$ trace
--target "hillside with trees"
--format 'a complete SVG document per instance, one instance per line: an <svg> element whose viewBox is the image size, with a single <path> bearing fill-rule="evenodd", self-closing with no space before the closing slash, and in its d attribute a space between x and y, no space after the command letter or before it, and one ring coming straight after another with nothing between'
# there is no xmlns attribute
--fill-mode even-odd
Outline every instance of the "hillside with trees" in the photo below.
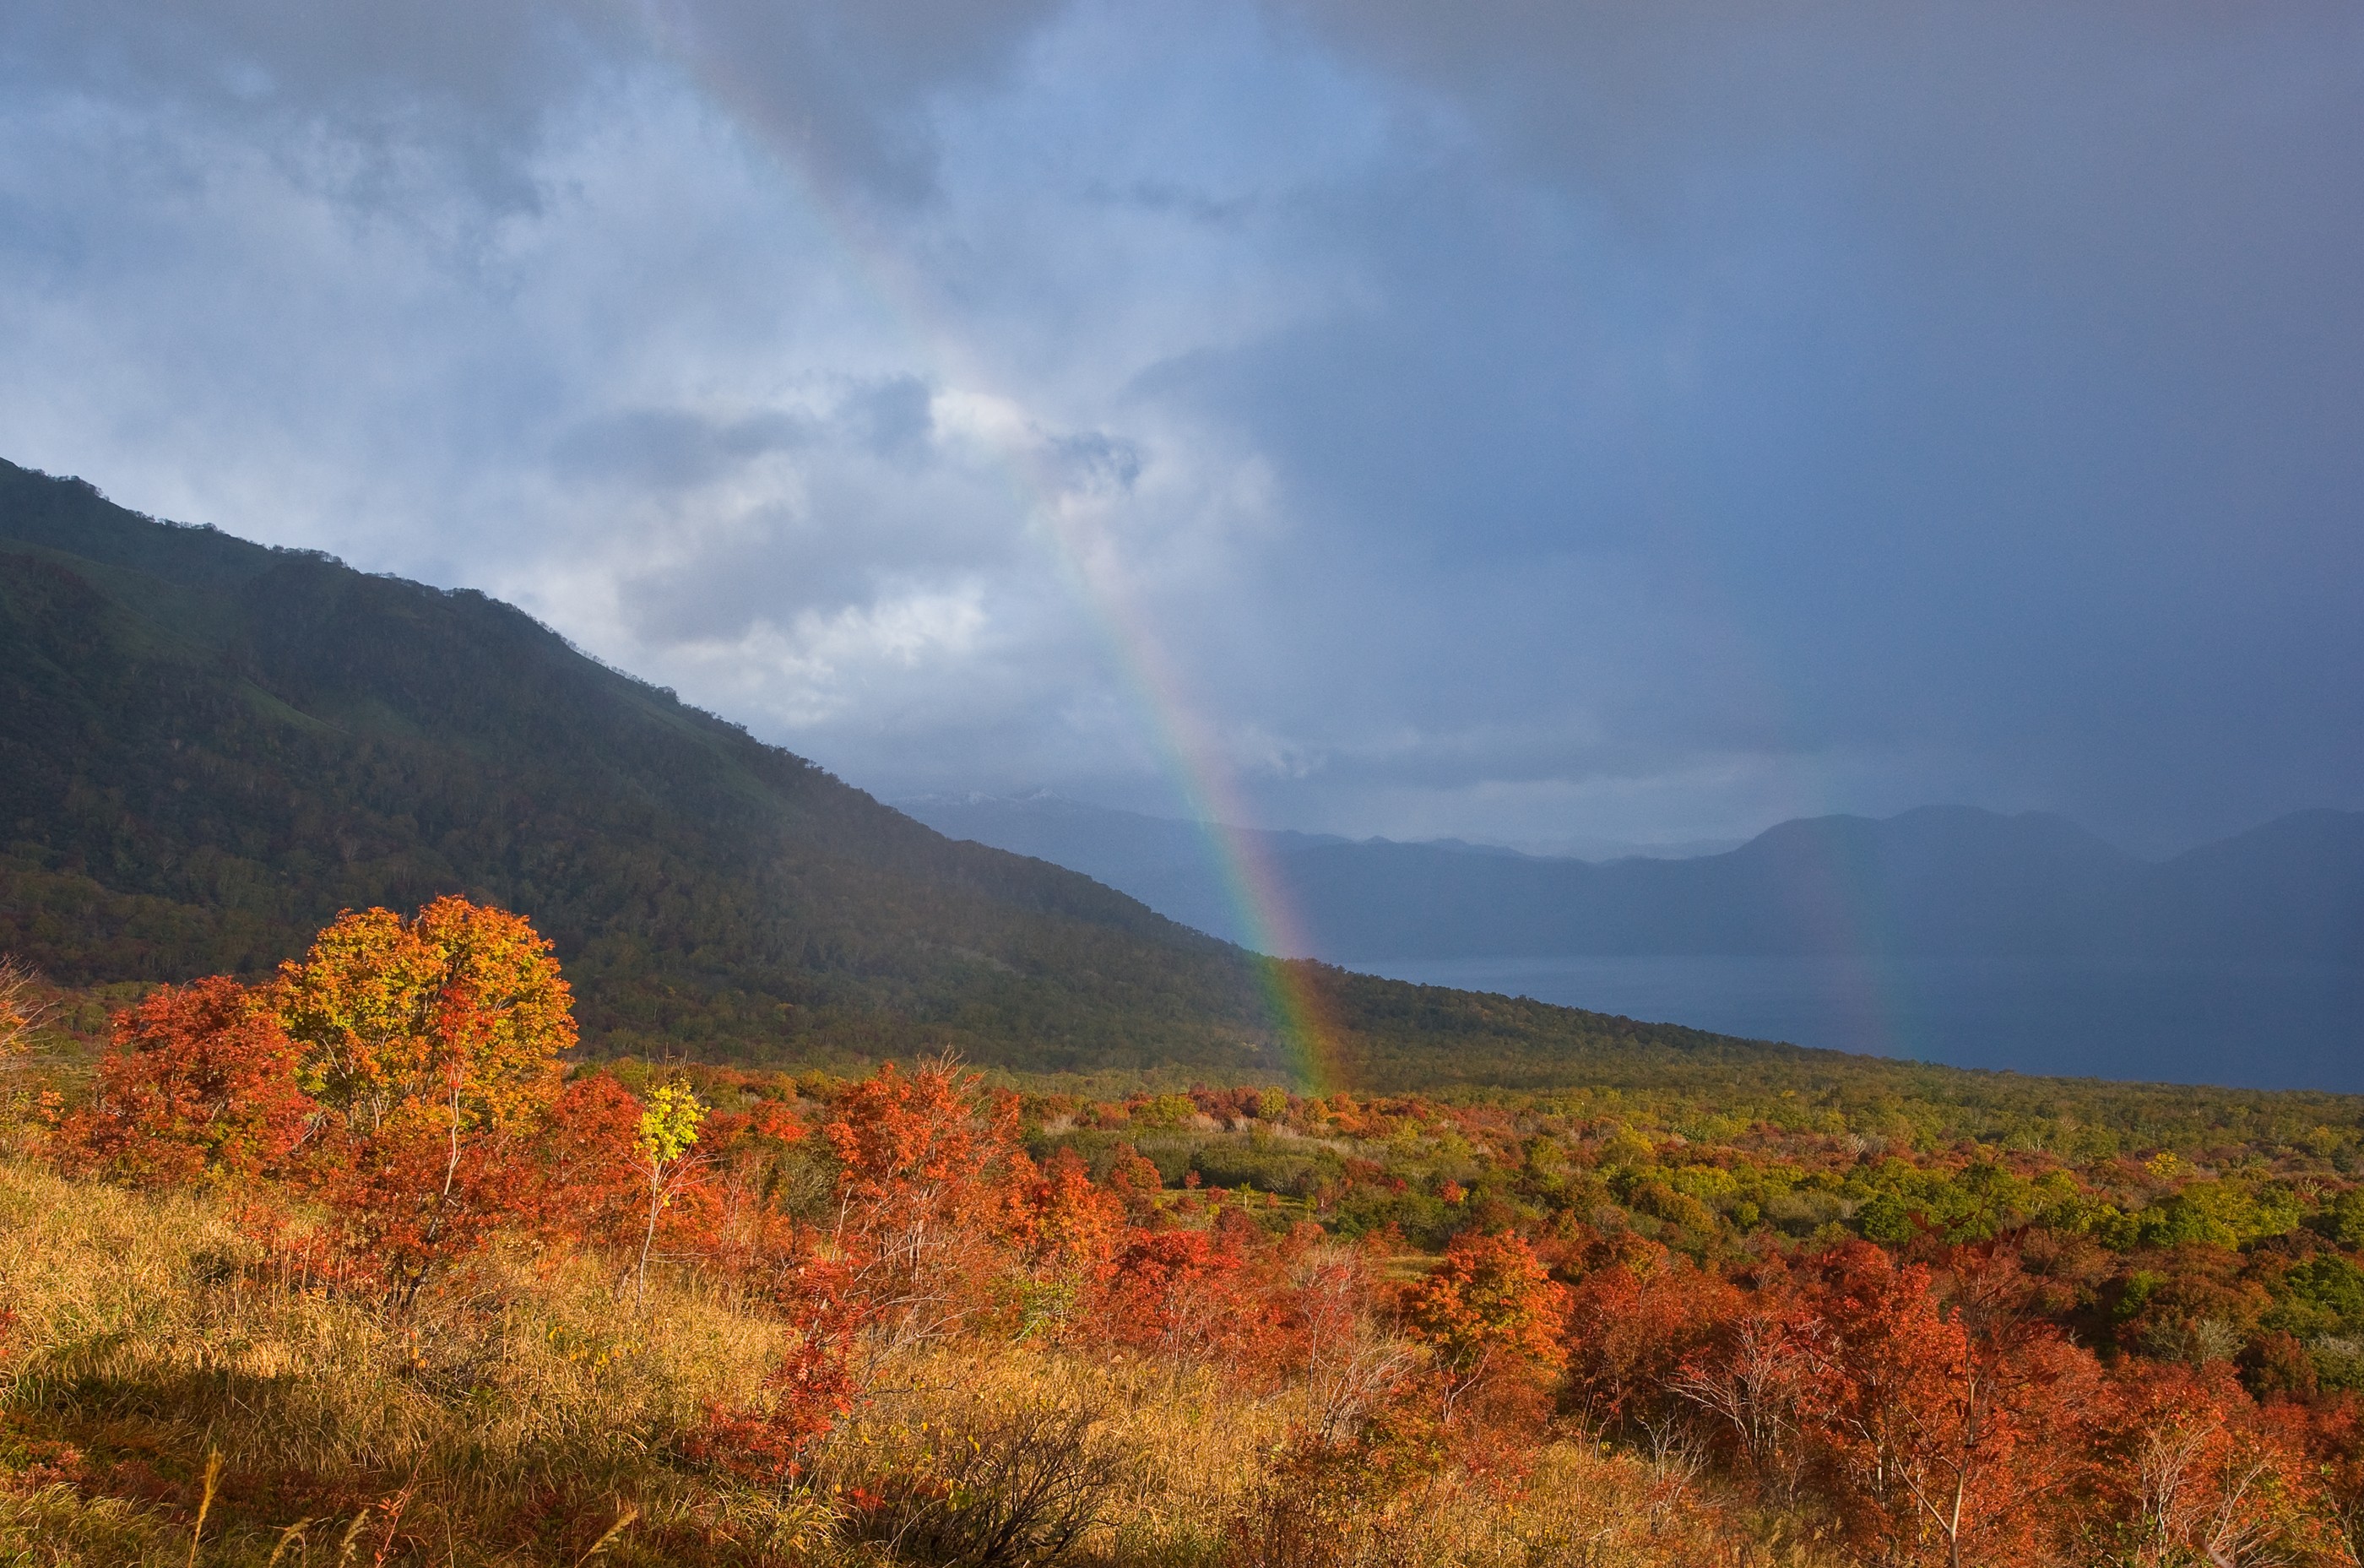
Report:
<svg viewBox="0 0 2364 1568"><path fill-rule="evenodd" d="M1024 1046L1048 1066L1066 1055L1241 1065L1261 1058L1256 985L1243 958L1076 875L939 837L804 761L588 658L519 611L477 594L368 576L309 553L268 550L211 531L164 525L111 506L86 486L7 468L0 484L0 946L69 981L157 980L269 969L339 910L471 890L529 913L557 939L582 989L585 1026L606 1046L772 1054L907 1048L922 1038L995 1058Z"/></svg>
<svg viewBox="0 0 2364 1568"><path fill-rule="evenodd" d="M574 979L587 1041L597 1050L768 1061L868 1058L930 1047L1041 1071L1170 1064L1215 1073L1280 1070L1261 959L1170 922L1097 882L1041 862L946 839L794 756L589 658L519 611L471 591L444 591L129 513L83 484L6 466L0 478L0 945L55 980L83 986L267 972L342 908L415 905L462 891L523 912L552 936ZM1440 1047L1461 1036L1536 1070L1569 1052L1639 1040L1677 1051L1709 1037L1551 1009L1507 1014L1311 969L1308 982L1339 992L1331 1020L1349 1058L1378 1064L1404 1053L1399 1020L1418 1012Z"/></svg>

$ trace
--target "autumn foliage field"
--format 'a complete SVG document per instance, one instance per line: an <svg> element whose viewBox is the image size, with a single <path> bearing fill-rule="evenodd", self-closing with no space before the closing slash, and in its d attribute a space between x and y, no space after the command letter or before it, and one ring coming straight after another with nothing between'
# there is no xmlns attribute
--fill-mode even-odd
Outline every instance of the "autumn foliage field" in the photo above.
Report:
<svg viewBox="0 0 2364 1568"><path fill-rule="evenodd" d="M448 897L416 913L349 913L265 984L215 979L156 989L117 1013L90 1072L43 1062L38 984L0 975L8 1152L0 1169L0 1561L71 1564L1051 1562L1171 1564L2352 1564L2364 1516L2364 1200L2357 1126L2304 1119L2111 1126L2065 1113L1967 1131L1930 1106L1653 1102L1589 1090L1377 1099L1245 1084L1125 1092L990 1084L942 1059L850 1077L577 1059L569 991L546 943L519 916Z"/></svg>

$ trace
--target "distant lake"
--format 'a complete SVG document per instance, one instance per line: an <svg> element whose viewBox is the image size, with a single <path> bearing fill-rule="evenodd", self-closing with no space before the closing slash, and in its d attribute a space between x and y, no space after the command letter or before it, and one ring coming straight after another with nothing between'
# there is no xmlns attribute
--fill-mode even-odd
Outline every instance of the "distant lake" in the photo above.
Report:
<svg viewBox="0 0 2364 1568"><path fill-rule="evenodd" d="M1974 958L1855 959L1708 956L1675 957L1399 960L1354 963L1347 967L1411 981L1494 992L1734 1035L1853 1051L2031 1073L2364 1092L2364 969L2322 965L2176 966Z"/></svg>

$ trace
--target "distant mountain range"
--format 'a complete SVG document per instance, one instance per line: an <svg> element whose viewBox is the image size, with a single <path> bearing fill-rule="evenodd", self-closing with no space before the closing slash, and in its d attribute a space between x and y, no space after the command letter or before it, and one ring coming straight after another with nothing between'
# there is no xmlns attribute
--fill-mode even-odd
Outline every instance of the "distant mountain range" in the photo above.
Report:
<svg viewBox="0 0 2364 1568"><path fill-rule="evenodd" d="M1884 820L1839 815L1785 823L1727 852L1678 859L1634 857L1598 863L1448 843L1406 844L1261 831L1247 834L1292 906L1304 955L1340 963L1403 959L1611 955L1884 955L2216 960L2266 958L2364 965L2364 812L2305 811L2159 863L2136 859L2060 817L1934 805ZM1246 933L1201 827L1039 796L1017 800L936 796L904 807L942 832L1048 860L1096 878L1184 924L1239 940Z"/></svg>

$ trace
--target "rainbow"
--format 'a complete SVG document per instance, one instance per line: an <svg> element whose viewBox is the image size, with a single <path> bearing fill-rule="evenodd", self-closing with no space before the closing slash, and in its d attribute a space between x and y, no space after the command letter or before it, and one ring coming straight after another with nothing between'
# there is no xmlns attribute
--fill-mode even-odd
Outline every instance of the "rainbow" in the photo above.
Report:
<svg viewBox="0 0 2364 1568"><path fill-rule="evenodd" d="M1254 958L1273 1025L1295 1077L1315 1092L1329 1092L1345 1083L1337 1030L1328 1017L1323 999L1311 981L1311 966L1288 961L1286 955L1310 952L1277 871L1257 840L1239 825L1247 816L1218 745L1143 617L1130 610L1121 584L1095 565L1107 557L1054 504L1039 511L1104 640L1158 734L1176 784L1205 839Z"/></svg>
<svg viewBox="0 0 2364 1568"><path fill-rule="evenodd" d="M1038 428L1023 418L978 420L977 431L992 446L1020 512L1053 547L1066 577L1156 737L1174 783L1202 834L1249 946L1275 1036L1290 1075L1311 1092L1327 1093L1345 1083L1339 1035L1307 963L1288 961L1288 955L1310 951L1268 855L1240 824L1248 817L1213 734L1116 573L1106 537L1047 463ZM643 12L662 54L682 71L702 98L777 165L845 263L845 274L864 287L944 384L1017 410L930 291L853 205L839 198L794 138L778 129L736 66L684 34L682 14L653 6Z"/></svg>

